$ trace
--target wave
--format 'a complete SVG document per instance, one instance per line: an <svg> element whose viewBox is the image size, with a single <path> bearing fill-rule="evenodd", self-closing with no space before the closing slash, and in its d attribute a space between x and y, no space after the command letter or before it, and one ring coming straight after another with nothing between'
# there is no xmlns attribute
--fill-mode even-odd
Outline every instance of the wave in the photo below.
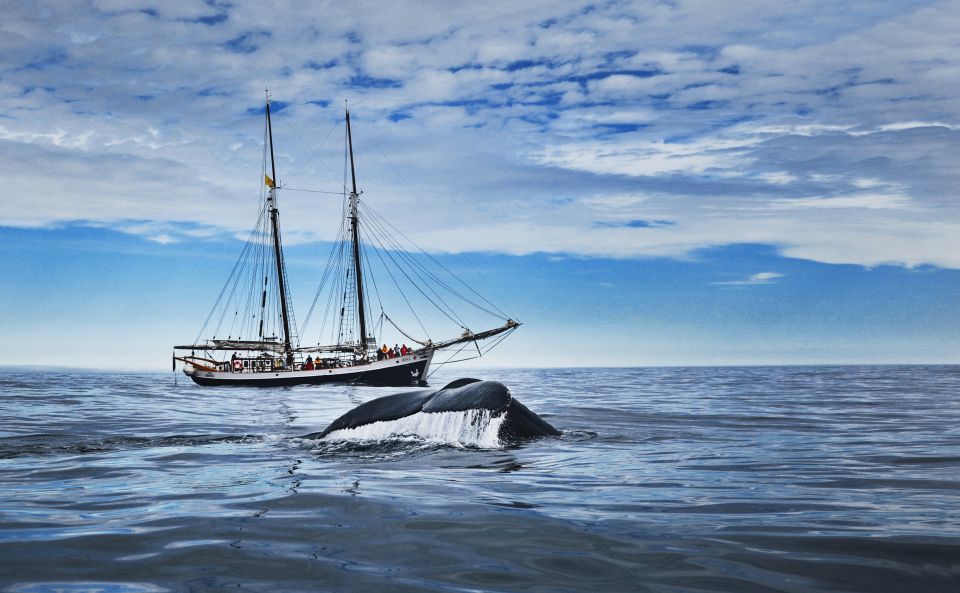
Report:
<svg viewBox="0 0 960 593"><path fill-rule="evenodd" d="M256 435L175 435L158 437L114 436L99 438L93 438L70 434L34 434L21 436L0 438L0 459L10 459L31 456L45 456L63 454L91 454L111 452L121 450L158 447L178 447L197 446L221 443L243 443L260 441L264 437Z"/></svg>

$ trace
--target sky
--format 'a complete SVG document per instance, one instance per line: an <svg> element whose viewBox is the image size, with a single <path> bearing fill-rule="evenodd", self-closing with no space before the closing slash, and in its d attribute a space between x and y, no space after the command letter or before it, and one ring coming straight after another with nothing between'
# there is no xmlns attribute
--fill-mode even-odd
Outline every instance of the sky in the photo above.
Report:
<svg viewBox="0 0 960 593"><path fill-rule="evenodd" d="M611 366L761 364L958 363L960 354L960 3L927 0L555 2L291 2L99 0L7 3L0 26L0 175L2 183L0 287L0 364L168 369L171 346L193 340L256 219L262 180L264 88L272 94L278 178L286 188L339 192L343 182L343 102L349 101L362 200L524 325L478 364L493 366ZM281 192L281 216L294 308L301 317L311 300L342 210L339 198L328 193Z"/></svg>

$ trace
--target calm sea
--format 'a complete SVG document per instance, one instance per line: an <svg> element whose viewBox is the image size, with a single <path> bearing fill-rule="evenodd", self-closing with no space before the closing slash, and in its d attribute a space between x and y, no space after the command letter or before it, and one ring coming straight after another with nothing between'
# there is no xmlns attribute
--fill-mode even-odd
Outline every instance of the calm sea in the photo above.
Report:
<svg viewBox="0 0 960 593"><path fill-rule="evenodd" d="M460 375L500 380L525 404L565 434L502 449L406 438L386 442L320 443L295 438L318 430L355 405L398 389L343 386L264 389L198 387L182 376L0 369L0 592L315 591L761 592L960 592L960 366L828 367L476 370L442 371L430 380L437 387Z"/></svg>

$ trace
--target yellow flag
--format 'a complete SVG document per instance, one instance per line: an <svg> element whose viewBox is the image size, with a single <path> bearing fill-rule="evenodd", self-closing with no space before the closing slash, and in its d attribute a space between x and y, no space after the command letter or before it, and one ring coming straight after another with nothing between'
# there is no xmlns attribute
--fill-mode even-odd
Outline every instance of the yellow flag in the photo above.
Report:
<svg viewBox="0 0 960 593"><path fill-rule="evenodd" d="M275 188L275 184L273 180L267 175L265 175L265 183L268 187L273 188Z"/></svg>

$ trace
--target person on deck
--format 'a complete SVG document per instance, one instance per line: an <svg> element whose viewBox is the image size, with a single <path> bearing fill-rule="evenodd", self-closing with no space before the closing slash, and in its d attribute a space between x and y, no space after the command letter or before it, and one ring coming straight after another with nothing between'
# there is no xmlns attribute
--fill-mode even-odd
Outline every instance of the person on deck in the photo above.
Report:
<svg viewBox="0 0 960 593"><path fill-rule="evenodd" d="M398 345L396 343L395 346L393 348L394 357L399 357L400 355L400 350Z"/></svg>
<svg viewBox="0 0 960 593"><path fill-rule="evenodd" d="M409 351L405 343L401 346L400 352L401 356L406 356L409 352Z"/></svg>
<svg viewBox="0 0 960 593"><path fill-rule="evenodd" d="M314 365L312 357L308 355L308 356L303 367L305 371L306 370L314 370Z"/></svg>

